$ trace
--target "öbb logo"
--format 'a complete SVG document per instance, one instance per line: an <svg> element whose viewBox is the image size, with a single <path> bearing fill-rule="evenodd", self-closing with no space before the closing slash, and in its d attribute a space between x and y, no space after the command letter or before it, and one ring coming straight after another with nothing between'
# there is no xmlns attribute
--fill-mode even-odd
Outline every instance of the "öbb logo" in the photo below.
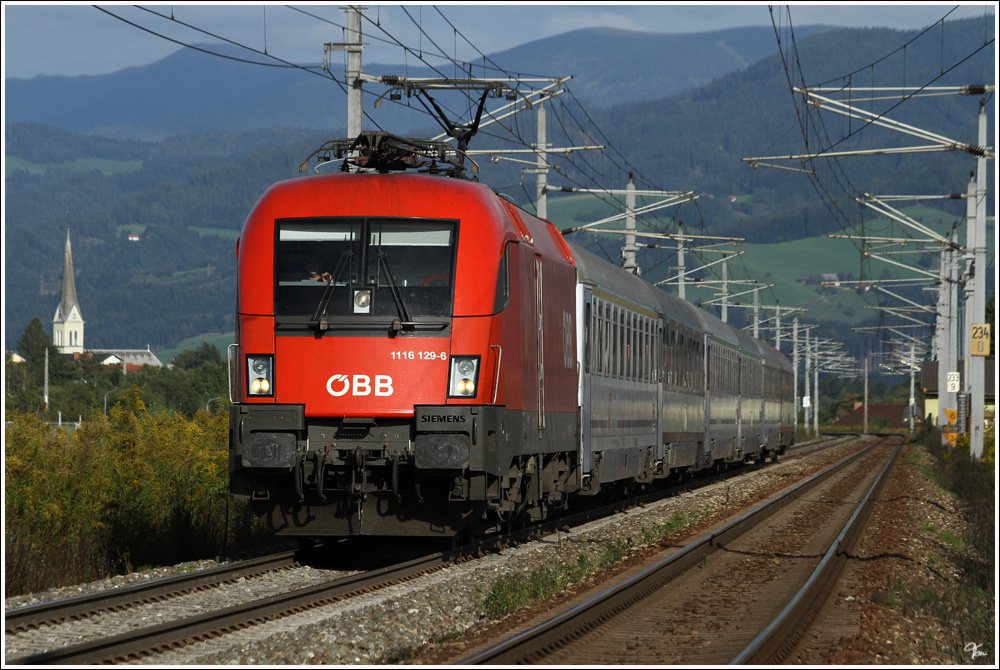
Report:
<svg viewBox="0 0 1000 670"><path fill-rule="evenodd" d="M393 392L392 377L387 375L375 375L374 386L369 375L346 375L334 374L326 381L326 389L333 397L341 397L349 393L353 396L366 396L370 395L381 396L391 396Z"/></svg>

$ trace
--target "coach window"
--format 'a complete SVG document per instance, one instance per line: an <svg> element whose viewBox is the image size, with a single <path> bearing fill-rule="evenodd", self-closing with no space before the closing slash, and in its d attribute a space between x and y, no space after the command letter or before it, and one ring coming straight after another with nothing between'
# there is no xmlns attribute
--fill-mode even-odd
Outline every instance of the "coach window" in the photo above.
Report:
<svg viewBox="0 0 1000 670"><path fill-rule="evenodd" d="M615 334L614 309L613 305L606 303L605 308L606 315L605 328L605 336L607 344L605 355L606 363L604 369L604 375L610 378L614 376L616 350L615 346L616 338Z"/></svg>
<svg viewBox="0 0 1000 670"><path fill-rule="evenodd" d="M603 308L602 301L596 298L593 300L596 325L595 334L594 332L595 342L593 347L594 351L594 358L593 371L595 375L599 375L603 373L602 359L604 348L604 339Z"/></svg>
<svg viewBox="0 0 1000 670"><path fill-rule="evenodd" d="M618 378L622 379L626 378L627 349L628 345L627 333L625 323L626 314L624 309L619 308L617 311L618 315L618 326L619 344Z"/></svg>
<svg viewBox="0 0 1000 670"><path fill-rule="evenodd" d="M642 382L648 382L648 353L647 330L648 326L646 317L639 316L639 366L640 364L639 377Z"/></svg>
<svg viewBox="0 0 1000 670"><path fill-rule="evenodd" d="M639 337L640 331L640 317L634 313L632 316L632 365L631 374L633 380L640 380L640 364L641 360L640 355Z"/></svg>
<svg viewBox="0 0 1000 670"><path fill-rule="evenodd" d="M640 317L639 346L639 363L640 367L639 376L643 382L648 382L648 343L647 339L648 319L645 317Z"/></svg>
<svg viewBox="0 0 1000 670"><path fill-rule="evenodd" d="M630 380L635 379L635 331L633 319L633 314L627 310L625 323L626 343L626 366L625 377Z"/></svg>
<svg viewBox="0 0 1000 670"><path fill-rule="evenodd" d="M509 265L509 250L511 243L508 243L504 248L499 267L495 299L494 314L498 314L505 309L509 302L510 294Z"/></svg>
<svg viewBox="0 0 1000 670"><path fill-rule="evenodd" d="M625 313L623 309L616 307L616 329L618 338L617 355L618 363L617 361L616 377L620 379L625 378L625 366L627 342L625 335Z"/></svg>
<svg viewBox="0 0 1000 670"><path fill-rule="evenodd" d="M664 361L662 357L665 353L665 346L660 346L663 342L664 332L663 326L657 321L656 328L656 336L654 346L654 354L653 358L654 366L654 379L658 384L664 381L663 377L664 369Z"/></svg>
<svg viewBox="0 0 1000 670"><path fill-rule="evenodd" d="M614 306L605 302L605 313L606 317L605 324L605 336L606 340L605 359L604 374L608 377L613 377L614 373L616 352L615 343L616 339L615 335L614 312Z"/></svg>
<svg viewBox="0 0 1000 670"><path fill-rule="evenodd" d="M612 378L616 377L618 362L618 348L617 313L617 309L613 304L609 308L609 313L610 343L611 345L609 357L609 361L608 376Z"/></svg>
<svg viewBox="0 0 1000 670"><path fill-rule="evenodd" d="M656 331L656 324L652 319L647 319L647 334L646 357L648 370L647 371L647 380L650 382L656 382L656 359L655 355Z"/></svg>
<svg viewBox="0 0 1000 670"><path fill-rule="evenodd" d="M583 356L585 367L584 372L588 374L591 372L591 340L592 334L595 330L592 326L592 321L593 315L591 303L587 303L585 307L584 330L584 356Z"/></svg>
<svg viewBox="0 0 1000 670"><path fill-rule="evenodd" d="M619 314L618 322L619 332L619 358L618 377L621 379L626 379L628 375L627 371L628 359L629 336L626 323L627 315L626 310L620 308L618 312Z"/></svg>
<svg viewBox="0 0 1000 670"><path fill-rule="evenodd" d="M606 375L607 365L607 359L609 347L606 339L607 335L606 314L606 306L603 300L597 300L598 331L597 340L597 359L595 365L596 373L603 376Z"/></svg>
<svg viewBox="0 0 1000 670"><path fill-rule="evenodd" d="M621 379L630 379L630 364L631 354L630 347L631 343L630 322L630 314L627 310L621 309L621 329L622 327L621 343L622 353L621 366L619 370Z"/></svg>
<svg viewBox="0 0 1000 670"><path fill-rule="evenodd" d="M632 314L632 346L631 351L632 355L631 376L633 380L639 380L640 376L640 365L639 330L640 324L638 315Z"/></svg>

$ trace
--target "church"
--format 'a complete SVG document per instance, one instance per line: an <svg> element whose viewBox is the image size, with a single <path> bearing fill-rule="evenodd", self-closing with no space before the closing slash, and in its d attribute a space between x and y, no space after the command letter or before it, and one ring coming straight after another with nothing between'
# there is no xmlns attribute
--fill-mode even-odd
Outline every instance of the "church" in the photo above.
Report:
<svg viewBox="0 0 1000 670"><path fill-rule="evenodd" d="M121 365L125 372L135 372L144 365L158 367L164 364L148 349L143 350L125 349L84 349L84 328L85 324L77 298L70 234L68 228L64 254L64 264L60 300L56 308L53 323L52 341L58 352L75 358L85 353L94 355L101 363L109 365Z"/></svg>

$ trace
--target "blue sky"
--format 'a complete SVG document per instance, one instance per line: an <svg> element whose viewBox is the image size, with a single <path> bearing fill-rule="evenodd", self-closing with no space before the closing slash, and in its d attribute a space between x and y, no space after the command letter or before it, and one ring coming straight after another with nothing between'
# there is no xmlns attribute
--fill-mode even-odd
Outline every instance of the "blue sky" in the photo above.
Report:
<svg viewBox="0 0 1000 670"><path fill-rule="evenodd" d="M164 37L183 43L204 43L221 41L180 24L188 25L299 64L319 63L322 58L323 42L345 42L342 27L346 23L337 3L308 3L290 6L267 3L241 5L188 3L142 5L150 12L122 3L95 6L74 4L7 2L3 5L4 47L4 77L29 78L38 75L102 74L153 62L182 47ZM663 33L698 32L742 26L772 26L767 4L743 3L738 5L645 3L614 5L591 3L549 5L534 3L494 3L466 4L445 2L433 4L367 4L367 17L381 28L365 24L365 62L404 63L403 50L391 43L394 39L414 49L432 53L437 48L462 60L474 60L479 52L489 54L579 28L603 26ZM911 30L928 26L952 11L948 19L982 15L994 2L961 5L945 4L878 5L857 3L773 5L784 26L790 14L792 26L820 24L854 27L877 26Z"/></svg>

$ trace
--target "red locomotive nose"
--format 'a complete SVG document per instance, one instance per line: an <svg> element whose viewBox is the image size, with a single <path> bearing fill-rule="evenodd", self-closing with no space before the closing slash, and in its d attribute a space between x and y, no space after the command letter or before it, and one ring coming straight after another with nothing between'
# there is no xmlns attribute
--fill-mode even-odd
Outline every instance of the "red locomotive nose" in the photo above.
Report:
<svg viewBox="0 0 1000 670"><path fill-rule="evenodd" d="M444 404L446 399L449 351L452 339L440 337L429 338L331 336L319 341L306 337L276 337L276 361L282 372L281 383L276 389L275 402L304 405L307 416L325 417L344 416L412 416L416 404Z"/></svg>

